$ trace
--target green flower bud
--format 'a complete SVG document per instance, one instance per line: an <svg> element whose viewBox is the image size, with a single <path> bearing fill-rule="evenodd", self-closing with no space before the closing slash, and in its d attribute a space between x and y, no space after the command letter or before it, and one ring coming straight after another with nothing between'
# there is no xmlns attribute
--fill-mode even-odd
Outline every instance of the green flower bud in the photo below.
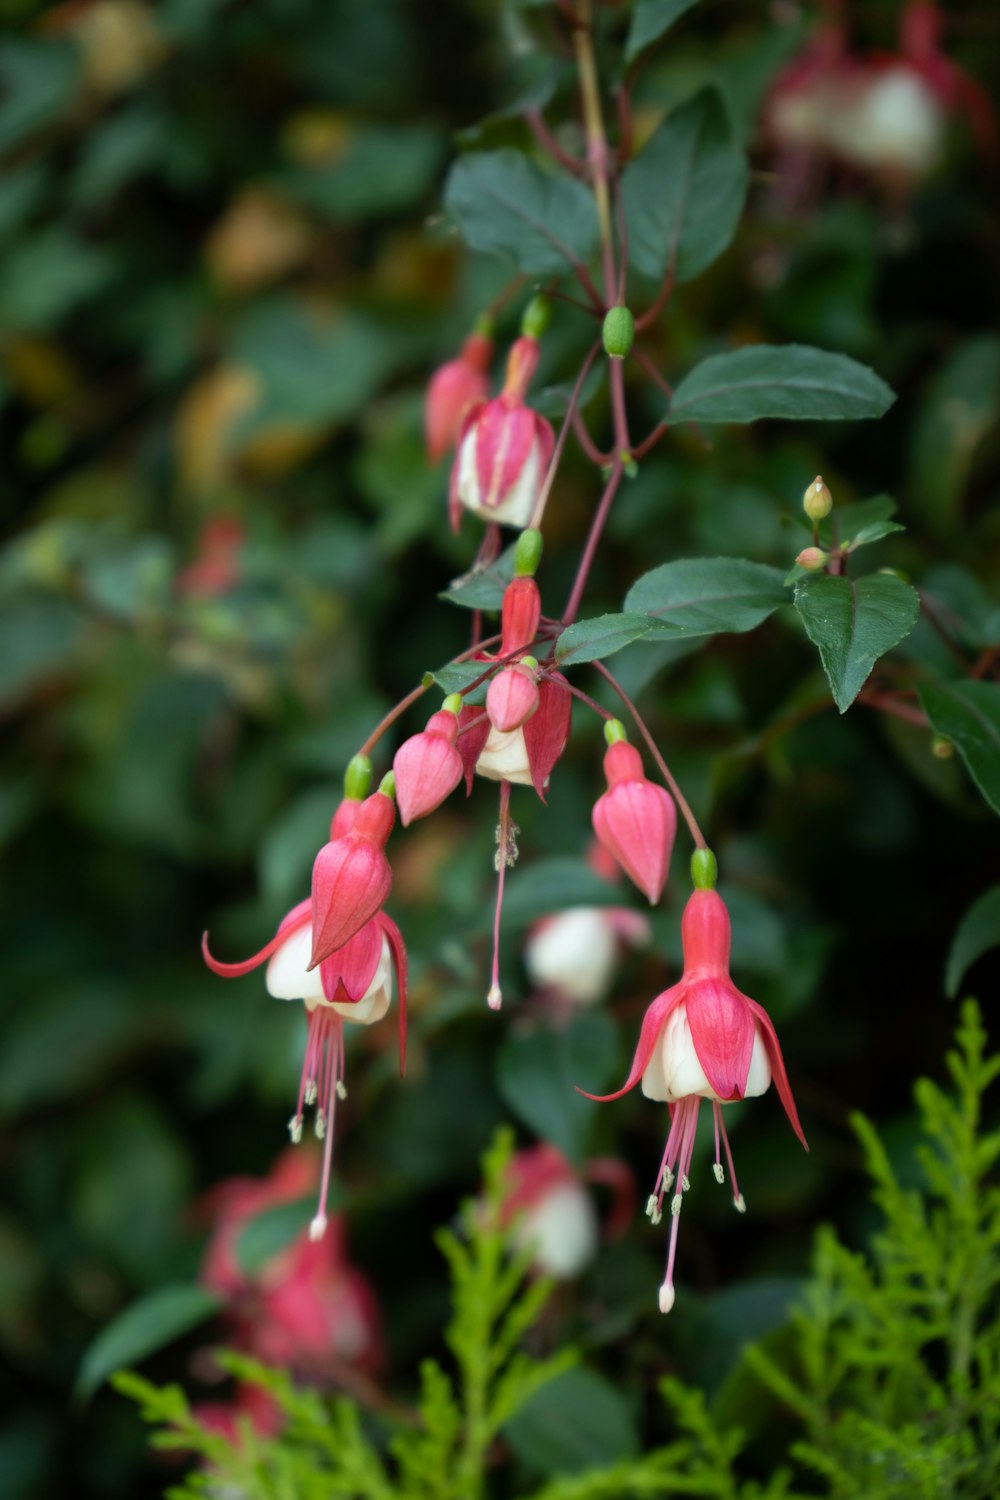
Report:
<svg viewBox="0 0 1000 1500"><path fill-rule="evenodd" d="M548 326L551 316L551 305L548 298L541 294L536 294L527 305L523 314L521 324L521 334L539 340Z"/></svg>
<svg viewBox="0 0 1000 1500"><path fill-rule="evenodd" d="M612 358L624 358L630 353L633 344L635 327L633 315L629 309L623 306L616 306L609 309L605 317L603 327L603 343L605 351Z"/></svg>
<svg viewBox="0 0 1000 1500"><path fill-rule="evenodd" d="M828 516L833 508L833 499L830 491L823 481L821 476L817 475L813 482L807 487L803 495L802 503L804 512L808 518L814 521L818 521Z"/></svg>
<svg viewBox="0 0 1000 1500"><path fill-rule="evenodd" d="M541 558L543 549L543 540L541 532L536 529L527 529L520 534L516 543L514 561L514 573L516 577L534 576Z"/></svg>
<svg viewBox="0 0 1000 1500"><path fill-rule="evenodd" d="M346 770L344 780L344 796L353 801L363 800L368 794L372 778L372 761L367 755L356 755L351 759Z"/></svg>
<svg viewBox="0 0 1000 1500"><path fill-rule="evenodd" d="M717 862L714 854L710 848L695 848L691 858L691 877L696 890L711 890L715 888L717 877Z"/></svg>
<svg viewBox="0 0 1000 1500"><path fill-rule="evenodd" d="M457 717L460 714L463 704L462 694L455 693L447 696L442 703L442 711L449 712Z"/></svg>

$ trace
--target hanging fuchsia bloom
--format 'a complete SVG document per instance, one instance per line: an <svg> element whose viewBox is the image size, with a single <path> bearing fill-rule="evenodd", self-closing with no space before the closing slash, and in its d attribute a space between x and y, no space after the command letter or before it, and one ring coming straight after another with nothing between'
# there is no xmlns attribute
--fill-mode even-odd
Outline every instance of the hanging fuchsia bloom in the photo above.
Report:
<svg viewBox="0 0 1000 1500"><path fill-rule="evenodd" d="M441 710L432 715L423 731L407 739L396 753L393 764L397 801L402 822L406 827L413 821L434 811L451 793L463 778L463 763L457 747L461 698L457 694L446 698Z"/></svg>
<svg viewBox="0 0 1000 1500"><path fill-rule="evenodd" d="M466 413L486 400L489 388L488 370L493 354L493 341L482 332L474 332L464 342L459 356L447 362L436 370L428 385L425 403L425 435L428 458L431 463L437 463L456 443Z"/></svg>
<svg viewBox="0 0 1000 1500"><path fill-rule="evenodd" d="M808 1151L793 1099L774 1027L763 1008L736 989L729 975L731 929L727 908L714 889L695 889L681 918L685 970L679 983L657 997L648 1008L629 1076L621 1089L607 1096L588 1097L616 1100L640 1082L646 1097L670 1104L670 1128L656 1183L645 1210L655 1224L660 1221L665 1195L677 1184L670 1206L672 1218L666 1274L658 1296L661 1312L669 1312L675 1301L673 1278L680 1210L689 1182L701 1098L711 1099L715 1133L715 1175L720 1184L725 1180L720 1150L725 1151L736 1209L745 1212L745 1203L738 1186L722 1111L724 1103L763 1094L773 1079L791 1126Z"/></svg>
<svg viewBox="0 0 1000 1500"><path fill-rule="evenodd" d="M364 800L353 814L353 824L349 830L332 836L316 857L312 878L313 948L309 967L314 968L350 940L382 907L391 889L392 872L383 850L395 820L395 809L390 786L384 781L379 790Z"/></svg>
<svg viewBox="0 0 1000 1500"><path fill-rule="evenodd" d="M554 447L554 435L550 423L525 404L524 398L538 364L539 346L537 339L525 333L515 341L509 353L504 388L498 397L469 408L462 423L450 484L449 511L453 529L458 531L463 507L489 521L522 527L529 525Z"/></svg>
<svg viewBox="0 0 1000 1500"><path fill-rule="evenodd" d="M282 921L274 938L249 960L224 965L210 954L206 932L202 946L205 962L222 977L240 977L268 960L266 983L269 994L282 1000L303 1000L307 1014L307 1040L296 1111L288 1125L294 1143L302 1139L305 1106L316 1106L315 1133L325 1141L318 1211L309 1229L312 1239L321 1239L327 1226L326 1205L330 1178L336 1101L344 1096L344 1020L367 1026L385 1017L392 999L394 970L399 992L399 1047L401 1072L405 1066L406 1031L407 961L403 939L396 925L381 910L362 925L347 942L316 965L311 958L314 946L311 899L296 905ZM365 802L356 813L356 824L364 817Z"/></svg>
<svg viewBox="0 0 1000 1500"><path fill-rule="evenodd" d="M600 1184L612 1189L611 1208L604 1227L609 1237L616 1238L625 1231L634 1207L635 1187L631 1171L625 1164L610 1158L591 1159L580 1173L556 1148L547 1142L516 1152L509 1163L501 1212L502 1223L514 1225L515 1244L533 1249L535 1270L561 1281L578 1277L597 1252L600 1228L592 1197L585 1184Z"/></svg>
<svg viewBox="0 0 1000 1500"><path fill-rule="evenodd" d="M677 815L673 800L665 788L645 779L640 753L625 740L623 728L618 720L610 720L605 730L609 743L603 761L609 789L597 800L592 813L593 826L598 839L653 905L658 901L665 885L676 827Z"/></svg>

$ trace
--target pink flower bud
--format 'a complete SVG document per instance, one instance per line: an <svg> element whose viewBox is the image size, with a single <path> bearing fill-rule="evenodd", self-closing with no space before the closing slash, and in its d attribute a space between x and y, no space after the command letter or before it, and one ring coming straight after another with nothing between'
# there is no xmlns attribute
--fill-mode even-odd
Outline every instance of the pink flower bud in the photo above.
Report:
<svg viewBox="0 0 1000 1500"><path fill-rule="evenodd" d="M505 656L528 646L535 640L541 614L541 601L538 587L533 577L520 576L513 579L506 587L502 603L501 624L502 635L500 655Z"/></svg>
<svg viewBox="0 0 1000 1500"><path fill-rule="evenodd" d="M463 507L489 521L524 527L529 525L554 446L552 425L524 403L524 396L537 363L538 341L523 335L511 348L503 394L467 411L462 424L451 477L449 509L453 529L458 530Z"/></svg>
<svg viewBox="0 0 1000 1500"><path fill-rule="evenodd" d="M610 745L605 754L604 767L609 789L596 802L591 816L596 836L653 905L658 901L666 881L676 826L676 808L668 791L644 778L641 756L634 747L622 740Z"/></svg>
<svg viewBox="0 0 1000 1500"><path fill-rule="evenodd" d="M537 711L539 704L539 691L531 670L516 664L497 673L489 684L486 701L487 714L494 728L502 733L518 729Z"/></svg>
<svg viewBox="0 0 1000 1500"><path fill-rule="evenodd" d="M336 839L341 838L352 831L355 823L358 811L363 803L358 799L345 797L338 806L331 821L330 830L330 839Z"/></svg>
<svg viewBox="0 0 1000 1500"><path fill-rule="evenodd" d="M465 415L474 406L485 401L489 388L487 372L493 351L492 340L475 332L467 338L458 357L444 364L434 373L428 386L425 403L425 434L428 459L432 463L439 461L457 441Z"/></svg>
<svg viewBox="0 0 1000 1500"><path fill-rule="evenodd" d="M343 945L382 907L392 885L392 871L383 850L395 819L393 799L377 791L362 803L356 814L353 831L332 840L321 849L314 862L312 882L313 944L310 968L314 967Z"/></svg>
<svg viewBox="0 0 1000 1500"><path fill-rule="evenodd" d="M449 711L439 711L429 719L424 731L408 738L396 753L393 764L396 781L396 794L401 820L404 826L432 812L449 796L463 776L463 761L456 747L459 724L457 716Z"/></svg>

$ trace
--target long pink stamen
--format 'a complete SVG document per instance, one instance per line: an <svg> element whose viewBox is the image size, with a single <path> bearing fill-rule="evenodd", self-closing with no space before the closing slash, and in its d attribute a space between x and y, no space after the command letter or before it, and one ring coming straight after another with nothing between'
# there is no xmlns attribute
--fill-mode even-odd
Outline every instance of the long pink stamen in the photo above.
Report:
<svg viewBox="0 0 1000 1500"><path fill-rule="evenodd" d="M487 997L487 1002L491 1009L499 1010L502 1003L502 992L499 982L499 952L501 916L506 868L513 861L511 855L511 828L509 816L510 783L502 779L500 786L499 823L497 831L497 851L495 857L495 865L498 877L493 933L493 953L490 988Z"/></svg>
<svg viewBox="0 0 1000 1500"><path fill-rule="evenodd" d="M690 1186L689 1177L696 1135L700 1099L694 1095L680 1100L675 1109L661 1171L660 1193L657 1205L662 1206L663 1195L668 1189L668 1179L676 1162L677 1170L677 1189L671 1202L671 1225L664 1281L660 1289L659 1304L662 1312L669 1313L674 1303L675 1295L673 1278L679 1231L680 1214L684 1194Z"/></svg>
<svg viewBox="0 0 1000 1500"><path fill-rule="evenodd" d="M741 1214L746 1211L746 1204L742 1194L739 1189L732 1156L728 1135L722 1114L722 1105L716 1102L714 1109L716 1120L717 1135L721 1134L732 1185L734 1205ZM715 1153L718 1161L718 1145Z"/></svg>

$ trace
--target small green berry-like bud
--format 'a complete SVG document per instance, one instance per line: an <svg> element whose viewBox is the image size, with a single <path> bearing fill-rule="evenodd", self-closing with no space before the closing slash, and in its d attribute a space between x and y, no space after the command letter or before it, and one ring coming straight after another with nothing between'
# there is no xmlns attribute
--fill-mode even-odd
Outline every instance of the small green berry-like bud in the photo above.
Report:
<svg viewBox="0 0 1000 1500"><path fill-rule="evenodd" d="M526 655L520 658L519 665L533 672L538 670L538 659L530 655Z"/></svg>
<svg viewBox="0 0 1000 1500"><path fill-rule="evenodd" d="M951 758L954 754L954 746L951 740L944 736L939 734L934 736L931 742L931 750L933 755L937 758L942 760Z"/></svg>
<svg viewBox="0 0 1000 1500"><path fill-rule="evenodd" d="M542 294L536 294L528 304L522 317L521 328L522 334L535 339L540 339L548 326L551 315L551 305L547 297Z"/></svg>
<svg viewBox="0 0 1000 1500"><path fill-rule="evenodd" d="M717 877L717 860L711 849L705 847L695 849L691 857L691 872L692 882L697 890L711 890L715 888Z"/></svg>
<svg viewBox="0 0 1000 1500"><path fill-rule="evenodd" d="M609 309L605 317L603 327L603 343L605 351L612 358L624 358L630 353L633 344L635 327L633 314L626 306L616 306Z"/></svg>
<svg viewBox="0 0 1000 1500"><path fill-rule="evenodd" d="M378 791L389 798L395 798L396 790L395 776L394 771L389 771L383 777L378 787Z"/></svg>
<svg viewBox="0 0 1000 1500"><path fill-rule="evenodd" d="M514 574L518 577L530 577L534 575L541 559L543 548L542 533L536 529L527 529L520 534L515 547L514 566Z"/></svg>
<svg viewBox="0 0 1000 1500"><path fill-rule="evenodd" d="M627 740L626 731L621 721L615 717L606 721L604 725L604 735L606 742L609 746L615 743Z"/></svg>
<svg viewBox="0 0 1000 1500"><path fill-rule="evenodd" d="M813 521L821 520L830 514L833 506L833 499L830 491L823 481L821 476L817 475L813 482L807 487L804 493L802 503L806 516Z"/></svg>
<svg viewBox="0 0 1000 1500"><path fill-rule="evenodd" d="M368 755L356 755L351 759L346 770L344 780L344 796L353 801L363 800L367 795L371 784L372 774L372 763Z"/></svg>
<svg viewBox="0 0 1000 1500"><path fill-rule="evenodd" d="M442 711L449 712L457 717L460 713L463 705L463 702L461 694L456 693L446 696L442 704Z"/></svg>
<svg viewBox="0 0 1000 1500"><path fill-rule="evenodd" d="M819 547L811 546L804 549L798 554L796 561L799 566L808 571L818 571L824 568L829 560L829 554Z"/></svg>

